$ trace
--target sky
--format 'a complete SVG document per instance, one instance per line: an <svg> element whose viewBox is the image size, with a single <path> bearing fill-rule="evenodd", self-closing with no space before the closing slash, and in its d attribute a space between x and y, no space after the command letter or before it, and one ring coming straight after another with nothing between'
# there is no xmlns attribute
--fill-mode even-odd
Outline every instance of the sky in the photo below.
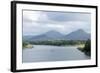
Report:
<svg viewBox="0 0 100 73"><path fill-rule="evenodd" d="M81 29L88 33L90 33L91 29L91 15L90 13L86 13L72 12L64 12L48 11L23 11L23 35L39 35L52 30L55 31L59 32L63 34L67 34L71 32L75 31L79 29Z"/></svg>

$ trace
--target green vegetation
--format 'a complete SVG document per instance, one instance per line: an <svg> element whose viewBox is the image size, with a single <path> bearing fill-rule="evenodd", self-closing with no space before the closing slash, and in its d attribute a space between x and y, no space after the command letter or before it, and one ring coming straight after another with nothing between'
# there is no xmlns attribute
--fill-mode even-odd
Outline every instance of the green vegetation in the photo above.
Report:
<svg viewBox="0 0 100 73"><path fill-rule="evenodd" d="M23 46L22 44L24 50L24 48L33 48L33 44L32 46L31 44L27 42L23 42Z"/></svg>
<svg viewBox="0 0 100 73"><path fill-rule="evenodd" d="M85 53L86 55L91 56L91 40L88 39L86 42L84 47L82 48L79 47L78 49Z"/></svg>
<svg viewBox="0 0 100 73"><path fill-rule="evenodd" d="M91 56L91 40L87 40L85 46L83 50L85 53L86 54L90 56Z"/></svg>
<svg viewBox="0 0 100 73"><path fill-rule="evenodd" d="M23 45L23 48L27 46L29 44L27 42L23 42L22 47Z"/></svg>
<svg viewBox="0 0 100 73"><path fill-rule="evenodd" d="M49 40L47 41L32 41L28 42L31 44L40 45L48 45L59 46L72 45L76 45L85 44L85 41L81 41L79 40L75 41L71 40Z"/></svg>
<svg viewBox="0 0 100 73"><path fill-rule="evenodd" d="M60 46L64 46L68 45L66 46L70 45L73 46L71 45L78 46L78 49L86 54L86 55L91 56L91 40L86 40L88 41L84 40L47 40L45 41L23 41L23 48L33 48L33 45L47 45Z"/></svg>

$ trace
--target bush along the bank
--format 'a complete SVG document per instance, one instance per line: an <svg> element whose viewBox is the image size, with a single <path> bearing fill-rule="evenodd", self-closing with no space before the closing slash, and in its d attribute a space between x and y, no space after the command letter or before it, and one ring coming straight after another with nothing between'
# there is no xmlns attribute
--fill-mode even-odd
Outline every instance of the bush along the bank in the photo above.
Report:
<svg viewBox="0 0 100 73"><path fill-rule="evenodd" d="M91 56L91 40L88 39L86 42L84 47L82 48L79 47L78 49L86 54L86 55Z"/></svg>
<svg viewBox="0 0 100 73"><path fill-rule="evenodd" d="M23 42L23 49L28 48L33 48L33 45L27 42Z"/></svg>
<svg viewBox="0 0 100 73"><path fill-rule="evenodd" d="M91 40L88 39L86 42L85 46L83 50L83 51L86 55L91 56Z"/></svg>
<svg viewBox="0 0 100 73"><path fill-rule="evenodd" d="M85 41L81 41L79 40L75 41L71 40L47 40L45 41L30 41L29 40L30 44L41 45L47 45L60 46L72 45L76 45L85 44Z"/></svg>
<svg viewBox="0 0 100 73"><path fill-rule="evenodd" d="M28 44L29 43L23 42L23 48L27 46Z"/></svg>

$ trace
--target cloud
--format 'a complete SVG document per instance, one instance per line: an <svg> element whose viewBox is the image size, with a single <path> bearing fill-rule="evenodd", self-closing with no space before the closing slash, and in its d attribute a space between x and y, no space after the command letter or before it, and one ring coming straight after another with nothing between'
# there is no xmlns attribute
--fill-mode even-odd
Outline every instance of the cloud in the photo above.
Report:
<svg viewBox="0 0 100 73"><path fill-rule="evenodd" d="M91 20L90 13L86 13L72 12L44 12L48 17L49 20L61 22L68 21L90 21Z"/></svg>
<svg viewBox="0 0 100 73"><path fill-rule="evenodd" d="M23 11L23 34L26 35L37 35L42 34L46 32L51 30L55 30L60 32L64 34L67 34L78 29L83 29L85 31L90 33L91 21L90 16L92 16L88 13L69 13L65 12L67 13L51 12L35 11Z"/></svg>

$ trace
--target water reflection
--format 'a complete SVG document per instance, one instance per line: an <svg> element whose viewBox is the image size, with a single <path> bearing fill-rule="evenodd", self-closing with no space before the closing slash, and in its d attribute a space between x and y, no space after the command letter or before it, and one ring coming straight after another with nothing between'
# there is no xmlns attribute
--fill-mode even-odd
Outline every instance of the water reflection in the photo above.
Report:
<svg viewBox="0 0 100 73"><path fill-rule="evenodd" d="M78 50L76 46L51 46L45 45L47 46L43 45L34 45L34 48L31 49L27 48L28 49L23 49L22 57L22 61L25 62L38 62L53 61L57 61L72 60L83 60L90 59L90 57L86 55L82 52Z"/></svg>

